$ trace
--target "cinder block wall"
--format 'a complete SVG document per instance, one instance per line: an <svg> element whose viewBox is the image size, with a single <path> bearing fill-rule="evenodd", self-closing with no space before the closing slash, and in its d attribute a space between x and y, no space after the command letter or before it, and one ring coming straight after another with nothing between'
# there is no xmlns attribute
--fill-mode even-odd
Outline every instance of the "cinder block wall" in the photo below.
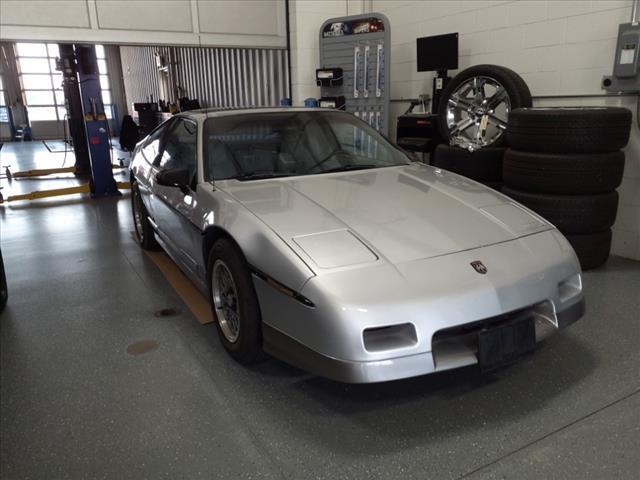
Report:
<svg viewBox="0 0 640 480"><path fill-rule="evenodd" d="M536 0L502 1L471 0L465 1L419 0L415 1L393 0L338 0L330 1L292 0L290 10L292 41L292 79L294 104L300 104L304 98L320 96L314 78L318 62L318 31L323 21L331 17L369 12L381 12L389 18L391 25L391 75L392 100L414 98L423 93L431 93L432 73L416 72L416 37L453 32L460 32L460 68L486 63L500 64L513 69L523 76L535 97L571 95L578 98L535 98L534 103L540 106L569 105L595 105L624 106L636 113L636 98L596 98L588 96L603 93L600 87L602 76L611 74L618 25L629 21L632 1L628 0ZM620 206L614 230L613 254L640 260L640 135L634 122L631 141L626 149L627 158L624 179L620 189ZM392 115L397 116L408 108L408 103L392 103Z"/></svg>

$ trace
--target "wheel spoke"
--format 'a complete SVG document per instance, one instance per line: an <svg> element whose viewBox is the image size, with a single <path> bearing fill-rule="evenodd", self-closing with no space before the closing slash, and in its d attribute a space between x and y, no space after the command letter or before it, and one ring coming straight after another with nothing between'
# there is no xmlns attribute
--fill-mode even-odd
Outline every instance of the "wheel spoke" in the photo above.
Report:
<svg viewBox="0 0 640 480"><path fill-rule="evenodd" d="M465 83L454 93L456 94L460 97L466 97L473 89L473 82L469 81Z"/></svg>
<svg viewBox="0 0 640 480"><path fill-rule="evenodd" d="M486 143L485 138L485 134L486 130L482 128L482 124L481 123L477 125L477 127L474 139L478 145L482 145Z"/></svg>
<svg viewBox="0 0 640 480"><path fill-rule="evenodd" d="M228 290L228 285L227 278L225 272L221 271L219 277L220 289L224 296Z"/></svg>
<svg viewBox="0 0 640 480"><path fill-rule="evenodd" d="M462 108L466 110L472 109L474 106L473 104L466 100L461 98L457 95L453 95L449 98L448 102L454 106L457 107Z"/></svg>
<svg viewBox="0 0 640 480"><path fill-rule="evenodd" d="M484 88L486 81L483 79L476 77L474 77L472 83L472 87L474 95L475 98L481 101L486 99L485 95Z"/></svg>
<svg viewBox="0 0 640 480"><path fill-rule="evenodd" d="M455 135L463 132L474 124L476 122L471 118L470 117L462 120L456 123L454 128L450 131L450 135Z"/></svg>
<svg viewBox="0 0 640 480"><path fill-rule="evenodd" d="M492 96L488 100L486 108L489 110L495 110L500 104L508 99L508 95L504 87L500 86Z"/></svg>
<svg viewBox="0 0 640 480"><path fill-rule="evenodd" d="M506 122L494 115L489 114L491 115L488 115L488 119L489 123L493 125L499 129L503 131L507 129L507 122Z"/></svg>

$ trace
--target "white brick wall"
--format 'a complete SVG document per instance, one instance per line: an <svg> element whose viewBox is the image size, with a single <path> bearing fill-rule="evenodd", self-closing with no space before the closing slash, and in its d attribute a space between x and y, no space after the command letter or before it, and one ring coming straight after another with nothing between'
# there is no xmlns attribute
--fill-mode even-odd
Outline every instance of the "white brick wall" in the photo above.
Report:
<svg viewBox="0 0 640 480"><path fill-rule="evenodd" d="M318 98L319 90L315 83L315 71L319 63L319 52L318 45L320 28L323 22L329 18L358 13L351 10L347 14L347 0L324 0L320 1L306 0L290 0L291 61L292 71L292 100L295 105L303 104L305 98L313 97Z"/></svg>
<svg viewBox="0 0 640 480"><path fill-rule="evenodd" d="M429 0L415 1L391 0L293 0L291 19L300 26L292 36L293 97L296 104L307 97L320 95L313 78L318 62L318 32L321 24L328 18L367 11L384 13L391 22L392 99L414 98L423 93L431 93L432 73L416 72L415 43L417 37L453 32L460 32L460 69L483 63L502 64L520 73L527 82L534 96L559 95L585 95L602 93L600 86L602 76L611 74L618 24L629 21L632 0L541 0L495 1L476 0L460 1ZM625 149L627 157L624 179L619 191L620 203L618 219L614 228L614 254L640 259L640 136L634 123L630 145ZM635 98L583 98L569 99L537 100L537 105L621 105L635 111ZM398 115L408 107L403 103L393 103L392 114Z"/></svg>

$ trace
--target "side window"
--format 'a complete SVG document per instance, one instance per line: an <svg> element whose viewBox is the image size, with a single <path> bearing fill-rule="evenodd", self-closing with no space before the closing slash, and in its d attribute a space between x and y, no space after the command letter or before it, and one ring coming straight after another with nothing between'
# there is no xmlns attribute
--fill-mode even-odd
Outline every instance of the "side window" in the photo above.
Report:
<svg viewBox="0 0 640 480"><path fill-rule="evenodd" d="M149 163L153 163L158 155L160 149L160 145L161 139L164 134L167 130L174 122L167 122L167 123L155 130L149 137L146 141L141 149L141 151L145 158Z"/></svg>
<svg viewBox="0 0 640 480"><path fill-rule="evenodd" d="M164 146L161 156L157 161L158 166L162 169L187 168L192 178L195 173L197 161L197 123L183 119L179 119L174 124L165 139Z"/></svg>

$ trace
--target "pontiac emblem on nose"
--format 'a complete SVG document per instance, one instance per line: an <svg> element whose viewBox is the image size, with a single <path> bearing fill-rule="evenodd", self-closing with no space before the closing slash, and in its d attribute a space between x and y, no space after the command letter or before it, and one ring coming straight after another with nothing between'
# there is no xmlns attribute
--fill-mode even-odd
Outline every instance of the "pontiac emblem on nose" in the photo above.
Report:
<svg viewBox="0 0 640 480"><path fill-rule="evenodd" d="M480 261L474 261L469 264L476 270L477 273L482 274L486 274L487 272L487 267Z"/></svg>

